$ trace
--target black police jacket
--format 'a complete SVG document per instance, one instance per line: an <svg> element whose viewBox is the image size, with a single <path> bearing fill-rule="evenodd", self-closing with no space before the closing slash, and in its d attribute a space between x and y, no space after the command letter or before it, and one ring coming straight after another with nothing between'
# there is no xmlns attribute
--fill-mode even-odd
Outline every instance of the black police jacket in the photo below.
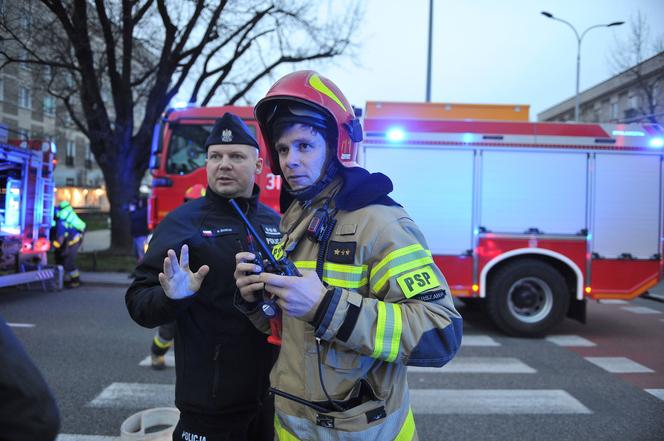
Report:
<svg viewBox="0 0 664 441"><path fill-rule="evenodd" d="M266 341L266 335L259 332L245 316L234 307L233 301L236 285L233 275L235 267L235 253L248 250L247 233L243 223L225 198L218 196L208 187L205 197L187 202L169 214L156 228L143 261L135 270L135 280L126 292L125 301L131 317L141 326L151 328L176 320L175 349L176 373L176 405L181 411L209 416L220 422L256 412L269 386L269 373L277 354L277 348ZM199 291L189 298L178 300L168 299L159 283L158 274L163 271L163 262L169 248L174 250L179 257L182 244L189 244L190 269L195 272L204 264L211 267ZM254 195L249 199L238 199L238 203L270 249L281 238L278 232L279 214L258 202L258 188L254 187Z"/></svg>

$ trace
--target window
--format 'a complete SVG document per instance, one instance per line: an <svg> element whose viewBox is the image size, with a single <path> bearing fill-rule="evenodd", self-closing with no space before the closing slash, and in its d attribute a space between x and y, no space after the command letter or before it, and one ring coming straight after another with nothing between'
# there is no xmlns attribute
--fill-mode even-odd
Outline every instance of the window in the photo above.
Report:
<svg viewBox="0 0 664 441"><path fill-rule="evenodd" d="M639 98L637 95L633 95L629 97L629 107L632 109L637 109L639 105Z"/></svg>
<svg viewBox="0 0 664 441"><path fill-rule="evenodd" d="M42 74L44 82L50 83L53 77L53 70L52 66L46 65L48 66L43 66Z"/></svg>
<svg viewBox="0 0 664 441"><path fill-rule="evenodd" d="M67 141L66 146L66 151L65 164L68 166L74 166L75 146L75 142L73 141Z"/></svg>
<svg viewBox="0 0 664 441"><path fill-rule="evenodd" d="M31 109L32 107L31 94L31 90L28 88L22 86L20 87L19 88L19 106L24 108Z"/></svg>
<svg viewBox="0 0 664 441"><path fill-rule="evenodd" d="M93 164L93 156L91 150L90 144L87 144L85 150L85 166L87 169L91 169Z"/></svg>
<svg viewBox="0 0 664 441"><path fill-rule="evenodd" d="M3 101L4 99L4 83L3 78L0 78L0 101Z"/></svg>
<svg viewBox="0 0 664 441"><path fill-rule="evenodd" d="M23 49L22 51L21 49L20 56L21 60L26 60L30 59L30 56L27 50ZM29 63L28 63L24 61L20 63L20 65L21 69L26 70L30 70L31 67Z"/></svg>
<svg viewBox="0 0 664 441"><path fill-rule="evenodd" d="M20 26L23 31L30 32L32 28L32 17L28 10L24 10L21 15L20 18Z"/></svg>
<svg viewBox="0 0 664 441"><path fill-rule="evenodd" d="M610 118L614 120L619 118L619 106L618 102L612 102L610 106Z"/></svg>
<svg viewBox="0 0 664 441"><path fill-rule="evenodd" d="M66 186L74 186L75 184L74 178L72 178L68 177L67 179L66 177Z"/></svg>
<svg viewBox="0 0 664 441"><path fill-rule="evenodd" d="M28 129L24 129L20 128L17 130L19 137L19 139L23 141L27 141L29 138L29 131Z"/></svg>
<svg viewBox="0 0 664 441"><path fill-rule="evenodd" d="M43 110L45 115L51 116L55 116L55 100L53 96L47 95L44 97L43 106Z"/></svg>

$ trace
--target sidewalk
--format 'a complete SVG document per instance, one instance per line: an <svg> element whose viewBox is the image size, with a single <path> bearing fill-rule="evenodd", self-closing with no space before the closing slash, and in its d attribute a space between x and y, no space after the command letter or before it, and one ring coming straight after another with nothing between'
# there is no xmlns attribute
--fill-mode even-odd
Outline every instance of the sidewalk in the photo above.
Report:
<svg viewBox="0 0 664 441"><path fill-rule="evenodd" d="M82 284L87 285L109 286L128 287L134 279L129 277L129 273L113 272L84 272L82 270L80 276Z"/></svg>
<svg viewBox="0 0 664 441"><path fill-rule="evenodd" d="M643 295L644 298L648 298L664 302L664 280L652 288L648 290L647 294Z"/></svg>
<svg viewBox="0 0 664 441"><path fill-rule="evenodd" d="M83 242L79 251L84 253L88 252L104 250L110 248L111 234L110 228L105 230L97 230L86 232L84 238Z"/></svg>

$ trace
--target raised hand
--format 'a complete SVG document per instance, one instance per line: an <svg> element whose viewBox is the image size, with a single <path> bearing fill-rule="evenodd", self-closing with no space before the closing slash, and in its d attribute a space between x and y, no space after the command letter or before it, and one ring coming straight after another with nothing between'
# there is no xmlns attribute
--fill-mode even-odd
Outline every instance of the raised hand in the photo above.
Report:
<svg viewBox="0 0 664 441"><path fill-rule="evenodd" d="M159 281L165 293L169 298L177 300L191 296L199 290L202 283L209 271L209 266L203 264L195 274L189 269L189 255L188 244L182 246L179 263L174 250L169 249L164 260L163 272L159 274Z"/></svg>

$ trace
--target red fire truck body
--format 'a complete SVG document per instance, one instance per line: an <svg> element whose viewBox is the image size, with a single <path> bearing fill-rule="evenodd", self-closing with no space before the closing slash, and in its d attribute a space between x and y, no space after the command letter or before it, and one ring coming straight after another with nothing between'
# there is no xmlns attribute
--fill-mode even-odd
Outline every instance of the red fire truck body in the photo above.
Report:
<svg viewBox="0 0 664 441"><path fill-rule="evenodd" d="M154 132L150 167L153 178L152 183L152 193L149 200L148 211L149 228L153 229L168 213L183 203L187 190L197 185L207 187L204 143L212 128L216 119L221 117L226 112L232 112L241 117L256 136L259 142L261 157L266 158L265 149L257 124L253 118L253 107L227 106L225 107L210 107L173 109L166 112ZM261 201L277 210L279 209L279 193L281 185L281 177L272 174L267 163L256 180L261 189Z"/></svg>
<svg viewBox="0 0 664 441"><path fill-rule="evenodd" d="M446 277L453 294L469 303L483 303L491 319L505 332L517 335L541 335L568 316L585 322L585 299L632 299L659 282L662 265L663 174L662 170L664 130L658 125L617 125L526 122L518 106L513 114L500 107L497 121L442 120L450 112L418 106L368 102L363 124L365 137L358 162L371 171L386 173L394 182L393 198L403 205L423 231L435 262ZM223 107L219 108L191 108L169 111L155 130L152 159L153 188L149 216L151 228L183 202L186 190L197 184L206 185L203 144L215 120L229 110L239 115L257 135L262 157L266 159L264 143L249 107ZM258 179L263 201L277 209L281 178L271 174L268 163ZM521 121L504 121L515 113Z"/></svg>
<svg viewBox="0 0 664 441"><path fill-rule="evenodd" d="M404 206L423 231L435 260L445 275L454 295L474 301L481 300L495 323L509 334L536 335L545 332L567 315L585 320L585 299L632 299L659 283L662 265L662 168L664 132L659 125L622 125L480 121L457 121L385 116L374 118L369 112L364 119L363 165L371 171L384 172L396 185L392 196Z"/></svg>

